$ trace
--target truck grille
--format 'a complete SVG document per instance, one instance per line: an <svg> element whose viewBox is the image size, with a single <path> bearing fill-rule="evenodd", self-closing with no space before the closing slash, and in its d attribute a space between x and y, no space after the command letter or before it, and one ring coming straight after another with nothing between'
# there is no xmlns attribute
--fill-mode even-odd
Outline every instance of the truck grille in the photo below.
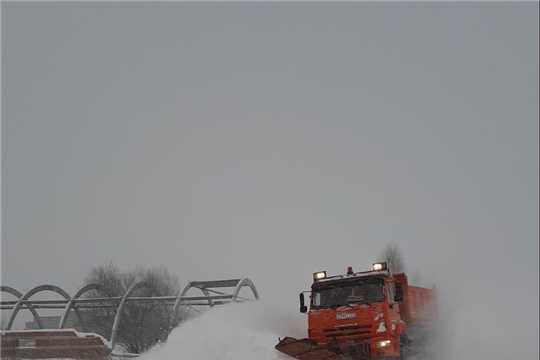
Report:
<svg viewBox="0 0 540 360"><path fill-rule="evenodd" d="M345 337L350 338L364 338L369 336L371 329L371 325L353 325L345 327L341 327L326 329L322 330L324 334L328 340L341 339Z"/></svg>

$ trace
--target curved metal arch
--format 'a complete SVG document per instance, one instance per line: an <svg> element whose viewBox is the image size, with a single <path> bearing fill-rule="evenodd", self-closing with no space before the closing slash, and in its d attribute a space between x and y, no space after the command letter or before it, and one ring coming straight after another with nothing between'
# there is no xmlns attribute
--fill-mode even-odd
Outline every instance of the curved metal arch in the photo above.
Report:
<svg viewBox="0 0 540 360"><path fill-rule="evenodd" d="M182 302L182 297L184 297L188 290L193 287L193 282L189 282L182 290L178 296L173 307L172 314L174 316L176 316L177 311L179 307ZM206 289L198 287L194 287L202 291L205 296L209 296L211 294ZM213 306L213 304L212 299L208 299L209 306Z"/></svg>
<svg viewBox="0 0 540 360"><path fill-rule="evenodd" d="M22 293L13 288L8 286L0 285L0 292L6 292L19 298L22 296Z"/></svg>
<svg viewBox="0 0 540 360"><path fill-rule="evenodd" d="M205 297L206 296L210 296L210 292L207 289L198 287L193 285L194 281L190 281L182 290L176 299L174 303L173 314L176 314L176 312L182 301L182 297L183 297L187 294L188 290L192 288L193 287L197 289L201 290ZM214 306L214 304L210 298L205 301L208 301L208 305L213 306Z"/></svg>
<svg viewBox="0 0 540 360"><path fill-rule="evenodd" d="M135 284L130 287L123 297L117 311L114 321L110 340L111 346L110 344L111 349L114 349L117 331L121 317L127 299L133 292L142 287L150 287L147 282L142 281Z"/></svg>
<svg viewBox="0 0 540 360"><path fill-rule="evenodd" d="M12 313L7 326L7 330L10 330L17 315L19 311L23 304L23 301L28 299L35 294L44 291L52 291L57 293L64 297L65 299L69 299L70 297L64 290L57 286L53 285L40 285L30 290L21 297L15 306ZM38 325L40 329L43 329L43 325L40 318L38 321Z"/></svg>
<svg viewBox="0 0 540 360"><path fill-rule="evenodd" d="M6 292L17 297L19 299L24 295L17 290L8 286L0 286L0 292ZM36 310L35 310L31 304L27 304L28 307L37 323L40 328L44 328L40 317ZM10 329L9 327L8 330Z"/></svg>
<svg viewBox="0 0 540 360"><path fill-rule="evenodd" d="M259 297L259 296L257 291L253 283L250 279L246 278L242 278L238 283L235 288L235 290L232 299L233 302L236 302L238 298L240 291L244 286L248 286L252 291L254 296L258 301Z"/></svg>
<svg viewBox="0 0 540 360"><path fill-rule="evenodd" d="M67 319L72 308L74 303L74 300L78 298L83 294L90 290L99 289L103 288L103 286L99 284L88 284L79 289L76 293L70 300L66 306L64 313L62 317L59 325L59 329L63 329L67 321ZM82 327L84 332L86 332L86 329L77 308L75 308L76 313L79 318L79 321Z"/></svg>

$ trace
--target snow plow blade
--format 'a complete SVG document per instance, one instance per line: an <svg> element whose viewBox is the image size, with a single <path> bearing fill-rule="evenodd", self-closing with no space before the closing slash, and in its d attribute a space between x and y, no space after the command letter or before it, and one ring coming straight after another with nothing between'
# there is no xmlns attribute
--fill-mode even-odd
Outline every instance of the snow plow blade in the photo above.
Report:
<svg viewBox="0 0 540 360"><path fill-rule="evenodd" d="M323 347L319 347L316 342L306 338L298 340L290 337L286 337L275 346L275 349L294 358L301 360L352 360L351 358L342 355Z"/></svg>

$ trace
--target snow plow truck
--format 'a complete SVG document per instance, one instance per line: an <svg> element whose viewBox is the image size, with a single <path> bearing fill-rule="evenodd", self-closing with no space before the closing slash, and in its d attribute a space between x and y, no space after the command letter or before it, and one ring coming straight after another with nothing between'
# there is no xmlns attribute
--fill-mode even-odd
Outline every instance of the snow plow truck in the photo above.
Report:
<svg viewBox="0 0 540 360"><path fill-rule="evenodd" d="M309 309L305 302L304 291L300 295L300 312L308 314L307 338L301 339L286 337L275 346L277 350L299 360L336 360L405 359L422 353L426 341L434 332L437 316L435 287L429 289L410 285L405 273L392 274L389 270L386 262L373 263L370 271L356 272L349 266L346 274L328 277L325 271L314 273L310 294Z"/></svg>

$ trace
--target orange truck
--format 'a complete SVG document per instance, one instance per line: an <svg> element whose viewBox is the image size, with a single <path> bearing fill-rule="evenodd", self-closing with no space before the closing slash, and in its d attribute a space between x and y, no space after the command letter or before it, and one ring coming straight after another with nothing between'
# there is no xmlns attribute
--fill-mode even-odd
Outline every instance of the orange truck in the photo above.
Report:
<svg viewBox="0 0 540 360"><path fill-rule="evenodd" d="M300 312L308 314L308 337L300 340L289 337L279 341L275 348L288 355L301 360L323 360L406 359L411 356L421 353L427 338L432 335L436 321L436 295L435 288L430 289L410 285L405 273L393 274L388 271L387 262L372 263L372 270L363 272L354 272L349 266L346 274L328 277L325 271L314 273L310 294L309 311L305 302L304 293L300 293Z"/></svg>

